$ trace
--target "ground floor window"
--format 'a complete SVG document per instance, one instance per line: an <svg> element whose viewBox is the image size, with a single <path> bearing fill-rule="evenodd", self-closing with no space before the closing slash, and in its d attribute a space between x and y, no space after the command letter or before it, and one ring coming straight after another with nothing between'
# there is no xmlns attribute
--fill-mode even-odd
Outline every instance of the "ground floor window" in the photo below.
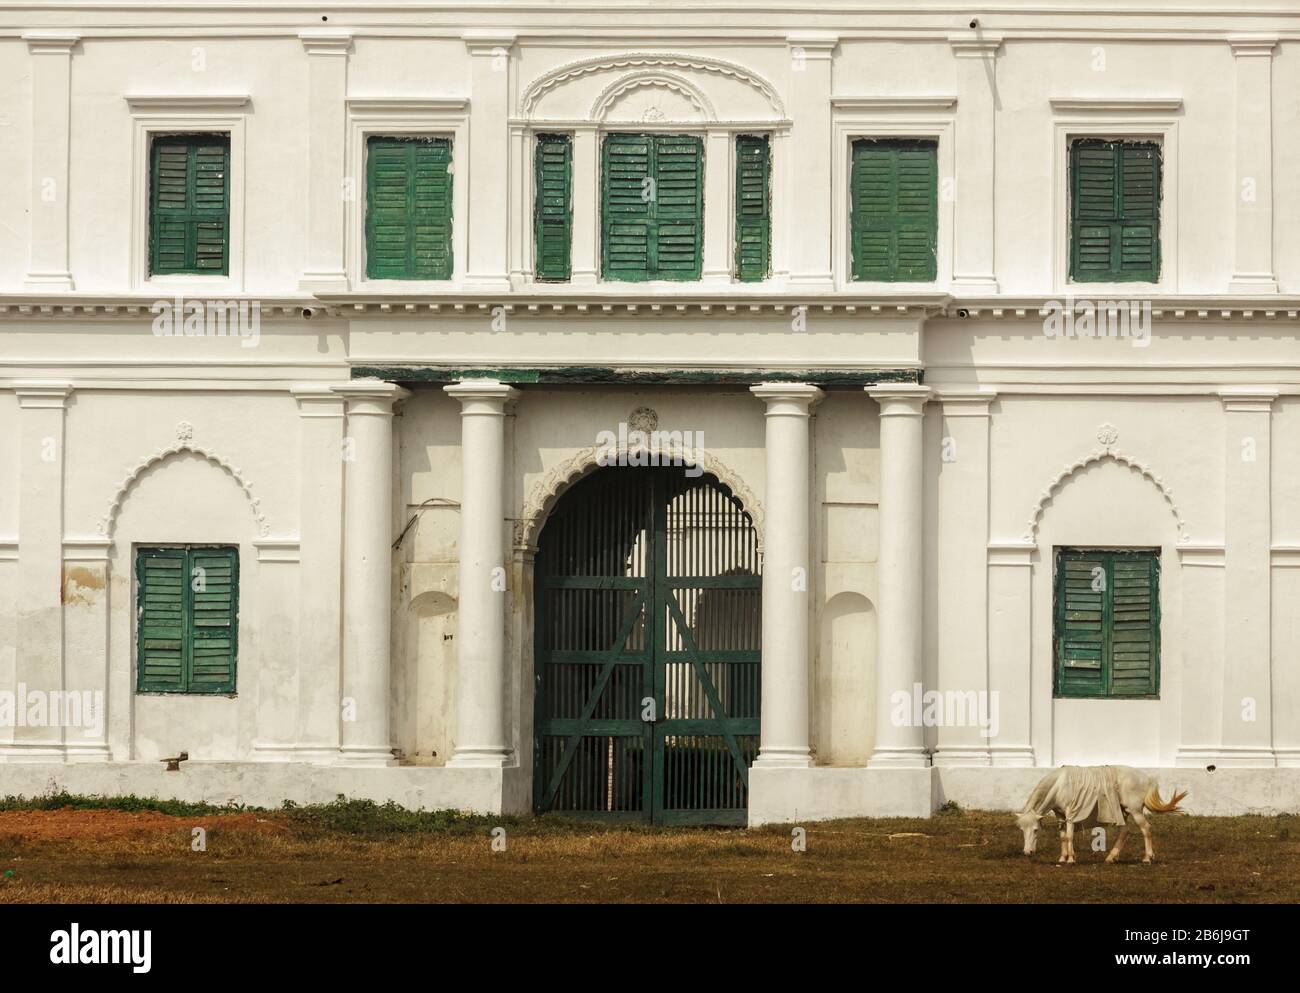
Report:
<svg viewBox="0 0 1300 993"><path fill-rule="evenodd" d="M1054 581L1055 653L1054 696L1063 697L1156 697L1159 689L1159 549L1119 550L1056 548Z"/></svg>
<svg viewBox="0 0 1300 993"><path fill-rule="evenodd" d="M170 547L141 547L136 550L137 607L137 692L230 694L236 691L238 593L238 548L221 546L174 546Z"/></svg>

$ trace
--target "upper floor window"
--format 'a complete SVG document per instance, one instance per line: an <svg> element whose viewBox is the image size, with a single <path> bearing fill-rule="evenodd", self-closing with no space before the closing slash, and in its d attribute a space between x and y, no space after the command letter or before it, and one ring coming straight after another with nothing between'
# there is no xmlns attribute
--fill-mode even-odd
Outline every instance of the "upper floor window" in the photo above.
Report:
<svg viewBox="0 0 1300 993"><path fill-rule="evenodd" d="M1161 176L1160 146L1154 142L1093 139L1075 139L1070 145L1071 230L1070 241L1070 277L1077 282L1159 281L1159 212Z"/></svg>
<svg viewBox="0 0 1300 993"><path fill-rule="evenodd" d="M229 275L230 139L228 134L186 134L154 136L150 147L149 244L150 273L155 274Z"/></svg>
<svg viewBox="0 0 1300 993"><path fill-rule="evenodd" d="M151 692L230 694L235 692L238 637L238 550L233 547L194 546L139 548L136 555L137 602L137 692Z"/></svg>
<svg viewBox="0 0 1300 993"><path fill-rule="evenodd" d="M1055 696L1060 697L1154 697L1159 692L1159 551L1154 549L1123 551L1057 548L1055 566Z"/></svg>
<svg viewBox="0 0 1300 993"><path fill-rule="evenodd" d="M930 140L898 139L860 139L853 142L850 183L851 241L852 279L862 281L913 282L935 281L937 272L937 142Z"/></svg>
<svg viewBox="0 0 1300 993"><path fill-rule="evenodd" d="M567 281L571 274L572 211L572 138L565 134L539 134L536 141L534 181L535 185L534 225L535 233L535 274L539 281Z"/></svg>
<svg viewBox="0 0 1300 993"><path fill-rule="evenodd" d="M453 277L452 229L452 145L448 138L403 138L372 136L367 141L365 242L367 278L374 279L419 280L447 280Z"/></svg>
<svg viewBox="0 0 1300 993"><path fill-rule="evenodd" d="M602 272L605 279L633 281L660 280L697 280L701 278L703 237L703 143L698 136L615 133L606 136L603 146L601 203Z"/></svg>
<svg viewBox="0 0 1300 993"><path fill-rule="evenodd" d="M735 276L741 282L762 281L768 277L770 269L771 212L770 205L770 183L771 167L769 138L764 135L739 135L735 141L736 170L735 195Z"/></svg>

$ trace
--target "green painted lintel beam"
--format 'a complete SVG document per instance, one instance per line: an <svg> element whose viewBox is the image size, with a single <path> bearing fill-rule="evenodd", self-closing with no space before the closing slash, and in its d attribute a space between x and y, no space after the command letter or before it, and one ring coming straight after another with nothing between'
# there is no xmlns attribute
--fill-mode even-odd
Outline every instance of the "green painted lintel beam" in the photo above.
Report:
<svg viewBox="0 0 1300 993"><path fill-rule="evenodd" d="M752 385L764 382L808 382L826 387L858 387L883 383L919 383L922 378L921 370L906 368L870 370L844 370L817 368L794 370L739 369L733 370L671 369L654 370L595 366L571 366L540 368L464 368L423 365L419 366L356 366L350 371L353 379L375 378L400 383L425 384L449 383L464 379L494 379L505 383L551 385Z"/></svg>

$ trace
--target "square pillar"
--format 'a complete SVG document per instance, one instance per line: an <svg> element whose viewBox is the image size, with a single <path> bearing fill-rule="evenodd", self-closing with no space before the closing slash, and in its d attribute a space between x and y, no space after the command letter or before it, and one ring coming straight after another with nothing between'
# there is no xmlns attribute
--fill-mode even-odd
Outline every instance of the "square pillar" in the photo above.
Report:
<svg viewBox="0 0 1300 993"><path fill-rule="evenodd" d="M704 206L704 253L702 275L703 281L719 284L730 284L732 277L732 256L735 240L732 207L734 200L734 186L733 135L727 131L711 131L707 137L704 157L705 183Z"/></svg>
<svg viewBox="0 0 1300 993"><path fill-rule="evenodd" d="M298 34L309 59L307 122L308 139L306 267L300 279L300 289L312 292L346 291L350 286L345 261L346 190L345 186L347 67L352 37L350 33L334 30L312 30ZM361 177L353 177L352 195L359 197Z"/></svg>
<svg viewBox="0 0 1300 993"><path fill-rule="evenodd" d="M1273 126L1272 109L1271 65L1276 45L1276 37L1238 36L1227 39L1234 56L1236 96L1235 131L1237 182L1235 192L1235 250L1233 272L1229 292L1276 293L1278 289L1273 260L1272 130Z"/></svg>
<svg viewBox="0 0 1300 993"><path fill-rule="evenodd" d="M832 63L838 36L821 33L796 33L787 37L790 70L789 113L792 119L792 132L789 144L789 167L784 169L784 189L792 220L785 232L789 242L789 284L829 290L834 286L831 257L832 192L831 123Z"/></svg>
<svg viewBox="0 0 1300 993"><path fill-rule="evenodd" d="M999 292L995 271L995 213L994 209L997 112L996 65L1002 42L1001 36L973 33L949 36L952 53L957 61L958 97L953 161L957 163L954 220L953 288L963 292L992 294Z"/></svg>
<svg viewBox="0 0 1300 993"><path fill-rule="evenodd" d="M1036 763L1031 739L1034 665L1032 647L1032 582L1034 545L1027 543L991 543L987 550L988 572L988 665L990 694L996 694L999 711L999 733L989 739L990 764L995 767L1033 767ZM1043 666L1044 678L1051 680L1050 669Z"/></svg>
<svg viewBox="0 0 1300 993"><path fill-rule="evenodd" d="M599 136L595 127L579 127L574 129L573 144L573 199L571 265L571 286L593 286L598 282L599 259Z"/></svg>
<svg viewBox="0 0 1300 993"><path fill-rule="evenodd" d="M80 39L80 35L62 32L33 31L22 34L31 56L32 90L32 120L30 265L25 280L26 289L47 292L75 289L70 269L69 230L70 80L72 51Z"/></svg>
<svg viewBox="0 0 1300 993"><path fill-rule="evenodd" d="M976 723L981 696L987 701L985 713L1002 720L997 698L989 696L988 653L989 408L995 393L982 391L973 393L943 393L942 398L943 425L937 482L938 514L937 570L938 616L938 691L956 693L975 704L966 708L963 726L938 725L935 766L989 766L989 738Z"/></svg>
<svg viewBox="0 0 1300 993"><path fill-rule="evenodd" d="M508 271L509 215L512 208L509 186L510 140L509 128L512 58L516 35L494 31L473 31L462 36L471 60L469 175L456 181L469 183L468 254L465 272L465 282L481 288L508 290L510 286ZM513 209L522 209L521 205L514 204Z"/></svg>

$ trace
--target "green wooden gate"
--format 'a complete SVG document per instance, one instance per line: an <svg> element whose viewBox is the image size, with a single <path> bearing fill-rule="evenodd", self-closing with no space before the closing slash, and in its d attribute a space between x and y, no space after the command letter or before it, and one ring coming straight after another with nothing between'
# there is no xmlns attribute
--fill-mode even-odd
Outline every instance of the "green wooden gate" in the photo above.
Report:
<svg viewBox="0 0 1300 993"><path fill-rule="evenodd" d="M745 824L749 769L759 747L761 564L752 520L729 490L710 474L691 478L682 469L610 466L577 483L563 499L541 533L535 570L535 809L617 820L640 820L664 824Z"/></svg>

